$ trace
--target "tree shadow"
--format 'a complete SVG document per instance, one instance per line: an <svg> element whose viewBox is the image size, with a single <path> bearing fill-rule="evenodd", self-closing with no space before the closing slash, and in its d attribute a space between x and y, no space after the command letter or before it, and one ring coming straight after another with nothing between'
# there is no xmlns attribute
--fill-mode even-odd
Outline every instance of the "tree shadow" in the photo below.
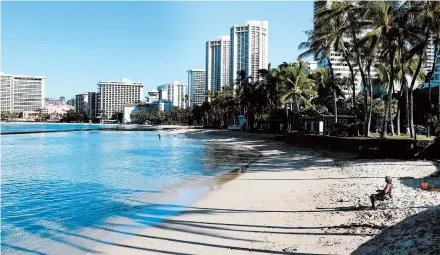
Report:
<svg viewBox="0 0 440 255"><path fill-rule="evenodd" d="M398 223L395 225L388 228L356 249L352 254L398 254L402 253L409 254L439 254L440 250L440 225L438 224L440 221L440 206L436 206L419 213L411 216Z"/></svg>

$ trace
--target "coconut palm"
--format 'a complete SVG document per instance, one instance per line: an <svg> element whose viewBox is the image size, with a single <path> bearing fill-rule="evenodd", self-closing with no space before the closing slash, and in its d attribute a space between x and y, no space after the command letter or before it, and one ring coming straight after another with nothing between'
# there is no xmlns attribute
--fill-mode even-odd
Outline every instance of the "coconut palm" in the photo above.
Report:
<svg viewBox="0 0 440 255"><path fill-rule="evenodd" d="M347 65L350 73L350 80L352 92L352 98L353 110L356 105L356 85L355 81L356 67L355 54L356 52L353 43L356 41L351 38L352 32L357 33L359 32L362 26L365 26L359 17L360 11L359 6L350 1L337 2L336 1L331 4L330 8L324 8L316 14L315 27L315 36L319 38L326 38L331 44L332 50L340 54Z"/></svg>

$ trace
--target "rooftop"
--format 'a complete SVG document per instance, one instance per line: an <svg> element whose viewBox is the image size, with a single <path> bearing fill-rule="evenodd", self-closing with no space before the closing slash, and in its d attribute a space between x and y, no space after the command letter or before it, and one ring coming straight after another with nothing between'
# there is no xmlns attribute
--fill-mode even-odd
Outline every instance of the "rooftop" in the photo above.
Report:
<svg viewBox="0 0 440 255"><path fill-rule="evenodd" d="M122 85L120 84L127 85L144 85L143 82L134 82L129 79L125 78L123 78L119 81L100 81L99 80L98 85L107 84L111 85L113 84Z"/></svg>
<svg viewBox="0 0 440 255"><path fill-rule="evenodd" d="M0 72L0 75L3 76L7 76L17 78L28 78L45 79L45 76L35 76L23 75L19 75L5 74L2 72Z"/></svg>

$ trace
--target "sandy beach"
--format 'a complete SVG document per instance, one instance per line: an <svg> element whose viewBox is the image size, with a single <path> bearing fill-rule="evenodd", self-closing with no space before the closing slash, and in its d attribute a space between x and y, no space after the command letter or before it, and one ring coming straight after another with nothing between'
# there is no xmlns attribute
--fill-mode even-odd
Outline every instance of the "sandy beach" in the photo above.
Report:
<svg viewBox="0 0 440 255"><path fill-rule="evenodd" d="M232 138L225 132L206 138L212 142L234 144L257 149L263 156L251 165L246 172L238 175L223 175L211 186L211 191L190 206L182 208L179 203L174 202L152 205L163 211L166 221L144 212L136 217L136 225L112 231L118 236L110 241L96 242L91 253L118 254L249 254L350 254L363 244L388 227L394 225L408 217L438 204L440 200L440 192L427 192L419 188L423 178L436 171L436 166L428 161L374 160L356 159L347 154L338 154L322 151L291 147L279 142L265 140L268 136L246 136L236 133L237 137ZM384 186L384 179L386 175L393 177L393 199L379 205L379 210L371 210L368 196ZM196 131L179 129L170 133L198 132ZM358 250L355 254L368 254ZM153 223L158 223L151 227L147 226Z"/></svg>

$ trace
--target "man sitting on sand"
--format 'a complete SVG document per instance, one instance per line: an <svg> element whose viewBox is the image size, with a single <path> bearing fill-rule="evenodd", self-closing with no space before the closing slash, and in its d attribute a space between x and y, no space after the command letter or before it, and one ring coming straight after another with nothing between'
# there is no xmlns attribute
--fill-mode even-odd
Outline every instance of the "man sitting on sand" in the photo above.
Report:
<svg viewBox="0 0 440 255"><path fill-rule="evenodd" d="M376 209L375 204L376 201L382 201L387 200L390 198L392 198L392 192L391 194L392 188L392 181L391 177L387 176L385 178L386 183L387 183L384 189L382 190L377 190L378 193L370 195L370 199L372 204L372 208L375 209Z"/></svg>

